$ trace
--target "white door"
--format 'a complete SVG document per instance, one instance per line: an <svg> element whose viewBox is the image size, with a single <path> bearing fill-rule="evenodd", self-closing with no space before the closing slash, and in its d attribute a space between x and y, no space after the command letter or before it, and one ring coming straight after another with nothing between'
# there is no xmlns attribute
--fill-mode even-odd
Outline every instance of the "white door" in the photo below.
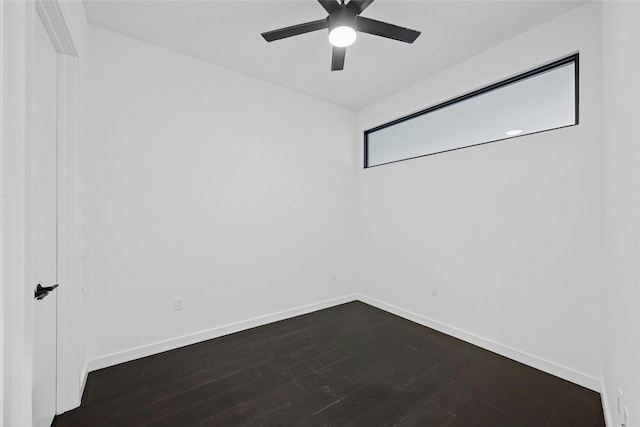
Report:
<svg viewBox="0 0 640 427"><path fill-rule="evenodd" d="M34 18L31 81L31 148L29 154L28 175L29 179L30 223L31 237L28 241L34 290L39 283L42 287L50 287L57 283L57 166L58 56L48 35L39 18ZM43 299L36 299L34 291L33 322L33 417L35 426L50 426L56 411L57 347L57 298L58 290L52 290Z"/></svg>

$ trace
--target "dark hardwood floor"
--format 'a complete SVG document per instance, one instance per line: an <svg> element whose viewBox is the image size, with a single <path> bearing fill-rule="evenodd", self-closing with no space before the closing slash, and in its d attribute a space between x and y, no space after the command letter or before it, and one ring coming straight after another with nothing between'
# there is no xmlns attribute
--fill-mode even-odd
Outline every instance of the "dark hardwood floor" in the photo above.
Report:
<svg viewBox="0 0 640 427"><path fill-rule="evenodd" d="M302 426L345 426L498 427L604 427L600 394L359 302L353 302L137 360L90 373L80 408L56 417L54 426Z"/></svg>

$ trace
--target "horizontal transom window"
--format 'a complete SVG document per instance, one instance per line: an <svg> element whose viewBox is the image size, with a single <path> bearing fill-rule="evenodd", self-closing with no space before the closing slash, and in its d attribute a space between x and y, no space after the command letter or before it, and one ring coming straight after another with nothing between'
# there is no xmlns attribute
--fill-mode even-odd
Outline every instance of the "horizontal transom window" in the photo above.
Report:
<svg viewBox="0 0 640 427"><path fill-rule="evenodd" d="M566 58L524 73L369 130L365 131L364 167L370 167L435 154L578 124L578 53Z"/></svg>

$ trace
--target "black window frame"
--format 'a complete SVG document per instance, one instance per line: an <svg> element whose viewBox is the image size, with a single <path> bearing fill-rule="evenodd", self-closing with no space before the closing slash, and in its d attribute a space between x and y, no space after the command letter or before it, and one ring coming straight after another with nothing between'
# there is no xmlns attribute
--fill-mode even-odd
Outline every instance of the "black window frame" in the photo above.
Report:
<svg viewBox="0 0 640 427"><path fill-rule="evenodd" d="M400 118L364 131L364 169L391 164L414 159L478 146L544 132L575 126L579 125L579 52L522 73L517 75L470 92ZM370 166L368 164L368 142L369 134L398 124L469 99L532 77L571 63L575 63L574 69L575 123L572 124L519 135L506 138L502 138L436 152L378 164Z"/></svg>

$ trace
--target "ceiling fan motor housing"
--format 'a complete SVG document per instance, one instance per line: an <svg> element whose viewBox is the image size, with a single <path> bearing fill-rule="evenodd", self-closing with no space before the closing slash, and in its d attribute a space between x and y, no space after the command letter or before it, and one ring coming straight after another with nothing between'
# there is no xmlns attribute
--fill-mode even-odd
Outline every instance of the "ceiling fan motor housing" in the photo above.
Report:
<svg viewBox="0 0 640 427"><path fill-rule="evenodd" d="M340 7L331 13L327 18L329 25L329 32L337 27L343 26L347 26L356 29L356 21L357 17L356 13L345 7Z"/></svg>

